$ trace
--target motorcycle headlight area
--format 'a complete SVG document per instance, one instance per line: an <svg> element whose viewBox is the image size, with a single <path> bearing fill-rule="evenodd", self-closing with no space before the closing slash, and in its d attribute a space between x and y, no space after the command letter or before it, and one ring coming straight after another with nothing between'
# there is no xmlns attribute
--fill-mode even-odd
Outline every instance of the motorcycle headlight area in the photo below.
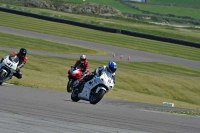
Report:
<svg viewBox="0 0 200 133"><path fill-rule="evenodd" d="M4 61L6 62L4 63L6 68L14 70L16 70L16 68L17 66L13 64L13 62L6 60L8 61Z"/></svg>

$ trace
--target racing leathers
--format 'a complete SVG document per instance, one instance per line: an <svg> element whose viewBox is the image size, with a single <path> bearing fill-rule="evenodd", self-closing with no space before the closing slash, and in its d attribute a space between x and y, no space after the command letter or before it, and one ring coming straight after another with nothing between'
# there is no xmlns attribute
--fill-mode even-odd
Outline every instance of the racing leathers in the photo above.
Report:
<svg viewBox="0 0 200 133"><path fill-rule="evenodd" d="M80 66L81 69L83 73L82 75L87 74L89 74L89 63L86 59L84 63L81 62L81 60L79 60L75 63L74 68L75 68L79 66Z"/></svg>
<svg viewBox="0 0 200 133"><path fill-rule="evenodd" d="M16 71L13 75L14 76L18 78L19 79L23 78L22 77L22 73L20 69L24 66L28 59L27 57L20 57L17 52L14 52L10 55L13 56L17 56L19 59L19 63L18 63ZM1 60L1 63L4 59L3 57ZM11 77L12 77L12 76L11 75Z"/></svg>

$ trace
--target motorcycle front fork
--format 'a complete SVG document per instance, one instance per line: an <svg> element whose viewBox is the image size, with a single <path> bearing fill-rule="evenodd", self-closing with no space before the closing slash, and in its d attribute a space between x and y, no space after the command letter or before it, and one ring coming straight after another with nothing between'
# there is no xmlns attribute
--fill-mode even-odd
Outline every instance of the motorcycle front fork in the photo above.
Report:
<svg viewBox="0 0 200 133"><path fill-rule="evenodd" d="M4 81L6 81L12 78L13 74L14 73L10 73L10 75L8 72L8 75L5 79Z"/></svg>

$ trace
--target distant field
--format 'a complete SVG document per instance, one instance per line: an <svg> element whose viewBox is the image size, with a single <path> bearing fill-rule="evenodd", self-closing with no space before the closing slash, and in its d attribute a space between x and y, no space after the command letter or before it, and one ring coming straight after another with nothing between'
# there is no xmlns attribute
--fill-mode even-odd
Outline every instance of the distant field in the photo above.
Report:
<svg viewBox="0 0 200 133"><path fill-rule="evenodd" d="M122 11L123 12L130 13L139 12L131 8L126 6L127 5L124 5L118 1L112 0L85 0L87 1L79 0L48 0L54 3L56 3L65 4L66 2L69 3L80 4L92 2L104 5L107 5L113 7L118 10ZM18 4L19 6L20 2L18 2L10 0L10 1L9 0L2 2L5 3Z"/></svg>
<svg viewBox="0 0 200 133"><path fill-rule="evenodd" d="M130 7L123 4L118 1L114 0L88 0L84 1L80 0L62 0L64 1L72 3L81 3L79 4L88 3L93 3L91 2L100 4L105 5L107 5L113 7L118 10L124 13L139 14L143 13L140 11L138 11Z"/></svg>
<svg viewBox="0 0 200 133"><path fill-rule="evenodd" d="M173 44L162 42L156 41L140 38L118 34L103 32L95 30L88 29L86 28L82 28L70 25L58 23L47 21L42 20L29 17L22 16L6 13L0 12L0 14L4 19L0 21L0 25L2 26L6 26L16 28L33 31L60 36L62 36L79 39L84 40L101 43L116 46L123 47L145 51L161 54L190 59L196 60L200 60L200 49ZM148 25L147 24L147 29L149 29ZM190 33L194 34L196 33L192 32ZM176 31L178 30L174 30L172 31ZM12 21L15 20L14 22ZM179 29L182 30L184 29ZM182 32L185 33L187 32Z"/></svg>
<svg viewBox="0 0 200 133"><path fill-rule="evenodd" d="M198 0L146 0L149 2L147 3L154 4L174 4L192 6L192 5L195 6L200 6L200 1ZM118 0L84 0L86 1L80 0L51 0L49 1L60 2L64 2L77 3L81 4L82 3L92 2L101 4L114 6L116 6L112 4L120 5L119 4Z"/></svg>
<svg viewBox="0 0 200 133"><path fill-rule="evenodd" d="M147 4L140 4L131 2L129 3L133 3L130 5L126 3L128 3L128 2L120 0L85 0L87 1L79 0L48 0L51 1L53 5L54 4L59 4L72 3L77 4L92 3L96 3L110 6L124 13L133 14L137 16L133 17L134 19L138 19L138 18L143 21L148 21L163 22L167 21L171 23L177 23L181 24L182 23L186 25L188 24L193 25L200 25L200 20L194 20L190 18L181 18L170 16L161 16L154 13L158 13L162 15L171 14L171 15L182 16L193 17L191 18L199 19L199 13L198 13L200 9L196 8L193 8L193 6L198 7L200 7L200 2L197 0L149 0ZM3 3L7 3L21 5L20 1L4 0ZM140 8L141 10L136 9L131 7L131 5L135 6ZM149 19L145 19L145 17L153 17ZM187 8L183 7L184 5L188 7ZM170 6L172 3L174 7Z"/></svg>
<svg viewBox="0 0 200 133"><path fill-rule="evenodd" d="M200 1L198 0L148 0L148 3L157 4L174 4L188 6L200 6Z"/></svg>
<svg viewBox="0 0 200 133"><path fill-rule="evenodd" d="M109 18L93 16L90 16L78 14L74 14L57 11L50 10L44 9L34 8L30 8L15 6L7 5L7 7L16 9L17 10L21 10L34 13L50 16L55 17L71 20L75 20L76 21L81 22L98 25L116 28L120 29L124 29L151 34L162 36L170 37L173 38L177 38L181 40L187 40L195 42L200 42L200 37L199 39L200 34L200 30L199 29L189 28L191 29L178 28L166 26L162 26L151 24L146 23L139 21L133 20L129 20L117 18ZM181 23L185 21L184 19L176 18L172 18L175 20L181 22ZM4 4L0 4L0 6L5 6ZM166 19L171 18L165 16ZM161 18L163 17L161 16L160 16ZM182 32L185 31L187 32Z"/></svg>
<svg viewBox="0 0 200 133"><path fill-rule="evenodd" d="M137 7L139 7L140 10L149 11L149 12L158 13L163 15L172 14L178 16L186 16L198 19L200 19L200 7L199 9L191 8L178 7L174 6L155 5L141 4L132 4L134 3L130 4Z"/></svg>

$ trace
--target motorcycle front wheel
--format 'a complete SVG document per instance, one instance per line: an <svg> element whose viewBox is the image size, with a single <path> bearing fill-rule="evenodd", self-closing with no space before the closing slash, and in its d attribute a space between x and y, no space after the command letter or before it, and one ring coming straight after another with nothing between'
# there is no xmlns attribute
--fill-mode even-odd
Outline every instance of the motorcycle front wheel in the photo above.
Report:
<svg viewBox="0 0 200 133"><path fill-rule="evenodd" d="M71 79L69 79L67 86L67 92L72 92L72 87L71 87L73 80Z"/></svg>
<svg viewBox="0 0 200 133"><path fill-rule="evenodd" d="M99 91L99 92L91 95L90 98L90 103L93 104L97 104L103 97L106 92L106 91L102 89L100 90Z"/></svg>
<svg viewBox="0 0 200 133"><path fill-rule="evenodd" d="M0 75L0 79L3 79L5 75L5 72L3 71L1 71ZM1 86L3 82L0 82L0 84Z"/></svg>
<svg viewBox="0 0 200 133"><path fill-rule="evenodd" d="M78 102L80 100L78 96L79 92L77 88L75 88L72 92L71 96L71 100L75 102Z"/></svg>

